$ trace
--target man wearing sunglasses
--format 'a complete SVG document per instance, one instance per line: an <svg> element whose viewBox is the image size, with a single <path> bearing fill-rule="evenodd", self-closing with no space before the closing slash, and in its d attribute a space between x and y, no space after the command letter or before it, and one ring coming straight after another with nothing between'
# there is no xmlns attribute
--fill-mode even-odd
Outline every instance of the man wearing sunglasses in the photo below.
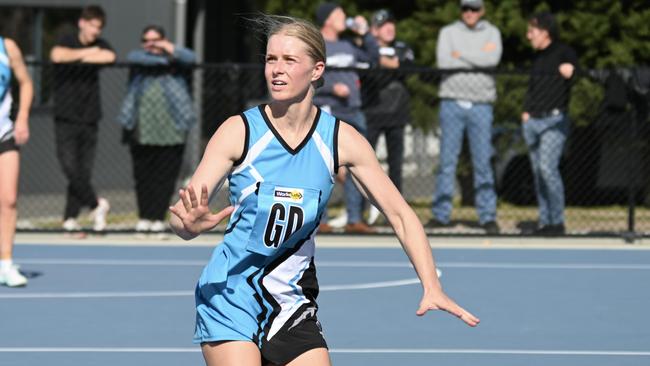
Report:
<svg viewBox="0 0 650 366"><path fill-rule="evenodd" d="M496 221L496 199L493 174L490 162L492 153L491 134L493 115L493 103L496 98L496 88L493 76L480 71L460 72L449 71L443 74L439 90L440 106L441 149L432 208L433 218L428 222L427 227L436 228L449 226L451 213L458 157L462 147L463 135L466 130L472 157L476 207L480 224L488 234L499 234L499 227ZM437 45L437 65L439 69L480 69L496 67L502 54L502 44L499 30L489 22L481 19L485 12L483 0L460 0L461 19L442 28L439 34Z"/></svg>

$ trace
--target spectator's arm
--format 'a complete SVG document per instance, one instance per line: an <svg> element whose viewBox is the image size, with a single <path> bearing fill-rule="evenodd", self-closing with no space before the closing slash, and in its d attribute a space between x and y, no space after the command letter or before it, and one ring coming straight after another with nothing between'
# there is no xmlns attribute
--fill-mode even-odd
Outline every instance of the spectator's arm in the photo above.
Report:
<svg viewBox="0 0 650 366"><path fill-rule="evenodd" d="M81 63L102 64L108 64L116 62L116 55L114 51L109 49L102 48L98 48L81 58Z"/></svg>
<svg viewBox="0 0 650 366"><path fill-rule="evenodd" d="M559 67L559 71L563 78L568 79L572 79L576 74L576 70L578 66L578 60L577 55L573 49L569 48L566 51L563 56L562 62Z"/></svg>
<svg viewBox="0 0 650 366"><path fill-rule="evenodd" d="M358 61L370 63L371 67L379 64L379 47L375 38L370 32L366 32L363 38L363 43L361 48L354 47L355 51L355 56Z"/></svg>
<svg viewBox="0 0 650 366"><path fill-rule="evenodd" d="M127 61L131 63L150 66L159 65L169 65L169 61L165 56L151 54L139 49L138 50L134 50L130 52L127 56Z"/></svg>
<svg viewBox="0 0 650 366"><path fill-rule="evenodd" d="M196 57L195 53L191 50L187 48L180 46L176 45L174 50L173 55L172 53L174 59L180 63L185 64L191 64L196 62Z"/></svg>
<svg viewBox="0 0 650 366"><path fill-rule="evenodd" d="M331 71L327 73L324 73L322 77L324 81L323 85L320 88L316 89L316 95L334 95L334 87L335 83L333 82L331 77L327 77L330 75Z"/></svg>
<svg viewBox="0 0 650 366"><path fill-rule="evenodd" d="M99 51L99 47L92 47L82 48L76 49L57 45L53 47L50 53L50 58L52 62L57 63L69 63L83 61L81 60L94 52Z"/></svg>
<svg viewBox="0 0 650 366"><path fill-rule="evenodd" d="M451 41L451 38L447 29L443 28L439 34L436 51L437 61L437 67L440 69L444 69L465 68L471 65L462 59L453 56L459 54L458 53Z"/></svg>
<svg viewBox="0 0 650 366"><path fill-rule="evenodd" d="M460 58L475 67L493 67L499 64L503 49L500 32L495 28L490 34L489 40L483 45L481 49L467 50L463 50L460 54Z"/></svg>

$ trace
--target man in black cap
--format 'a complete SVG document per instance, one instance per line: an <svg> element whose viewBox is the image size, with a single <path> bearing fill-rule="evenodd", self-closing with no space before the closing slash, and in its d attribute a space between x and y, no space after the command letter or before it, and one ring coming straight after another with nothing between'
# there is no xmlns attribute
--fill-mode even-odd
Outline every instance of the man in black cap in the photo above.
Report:
<svg viewBox="0 0 650 366"><path fill-rule="evenodd" d="M378 59L378 48L375 40L368 30L368 24L364 17L356 16L349 28L355 34L362 38L362 44L360 48L349 40L340 38L341 33L349 29L346 25L346 14L339 5L330 2L320 3L316 10L315 18L325 41L327 57L326 61L327 67L324 77L324 85L318 89L314 98L314 103L331 114L355 127L361 134L366 135L366 119L361 109L362 105L359 76L354 70L337 70L337 68L357 68L363 65L375 64ZM344 185L346 204L347 224L345 228L346 232L365 233L374 231L363 220L362 216L364 201L361 194L353 183L352 178L348 176ZM321 231L332 230L328 224L322 224Z"/></svg>
<svg viewBox="0 0 650 366"><path fill-rule="evenodd" d="M388 156L389 176L396 187L401 190L402 167L404 148L404 133L405 125L410 121L409 104L409 94L403 82L403 75L383 70L373 70L364 81L364 111L368 120L368 140L374 148L379 137L383 133L386 141ZM396 40L396 32L395 19L390 11L383 9L376 12L371 19L371 32L376 39L379 46L379 67L385 69L398 69L413 63L414 59L414 54L412 50L406 43Z"/></svg>

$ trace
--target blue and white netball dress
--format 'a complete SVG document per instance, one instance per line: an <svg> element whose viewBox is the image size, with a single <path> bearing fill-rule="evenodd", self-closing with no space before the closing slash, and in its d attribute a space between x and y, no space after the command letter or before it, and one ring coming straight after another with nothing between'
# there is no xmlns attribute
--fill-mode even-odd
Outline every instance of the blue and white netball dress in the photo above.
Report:
<svg viewBox="0 0 650 366"><path fill-rule="evenodd" d="M336 142L339 120L319 109L309 133L296 149L289 147L274 128L265 112L265 105L246 110L241 116L245 122L247 140L243 155L229 175L230 201L235 206L223 242L215 248L211 259L200 277L196 291L197 317L194 341L198 343L228 340L248 340L257 343L265 359L274 363L286 363L307 350L326 346L316 317L318 286L313 258L315 249L314 236L332 190L338 165Z"/></svg>
<svg viewBox="0 0 650 366"><path fill-rule="evenodd" d="M10 118L10 114L12 99L10 89L12 73L10 64L10 60L4 42L4 38L0 36L0 153L16 148L13 138L13 122Z"/></svg>

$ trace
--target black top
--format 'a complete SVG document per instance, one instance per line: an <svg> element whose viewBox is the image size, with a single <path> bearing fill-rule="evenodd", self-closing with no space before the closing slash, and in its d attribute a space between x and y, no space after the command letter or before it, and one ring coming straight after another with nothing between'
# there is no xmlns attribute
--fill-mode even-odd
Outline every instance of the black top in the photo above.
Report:
<svg viewBox="0 0 650 366"><path fill-rule="evenodd" d="M101 108L99 92L99 80L98 71L102 65L75 62L63 64L56 64L54 68L55 72L54 97L55 106L54 111L55 119L76 123L97 123L101 117ZM76 33L61 37L56 45L74 49L98 46L103 49L113 50L109 43L100 38L88 45L82 45Z"/></svg>
<svg viewBox="0 0 650 366"><path fill-rule="evenodd" d="M366 71L362 80L363 107L369 124L380 126L402 126L409 122L410 118L409 111L409 94L404 84L404 80L408 74L400 69L414 65L414 52L405 42L396 41L387 47L380 47L379 52L380 56L393 57L399 59L399 69L384 68L380 66Z"/></svg>
<svg viewBox="0 0 650 366"><path fill-rule="evenodd" d="M573 65L577 68L578 62L577 56L574 50L566 44L557 41L553 41L548 47L538 52L533 61L529 83L524 105L524 110L533 116L538 115L543 115L557 109L562 111L566 111L568 107L570 92L571 87L575 78L576 70L571 79L566 79L559 73L559 66L564 63L569 63Z"/></svg>

